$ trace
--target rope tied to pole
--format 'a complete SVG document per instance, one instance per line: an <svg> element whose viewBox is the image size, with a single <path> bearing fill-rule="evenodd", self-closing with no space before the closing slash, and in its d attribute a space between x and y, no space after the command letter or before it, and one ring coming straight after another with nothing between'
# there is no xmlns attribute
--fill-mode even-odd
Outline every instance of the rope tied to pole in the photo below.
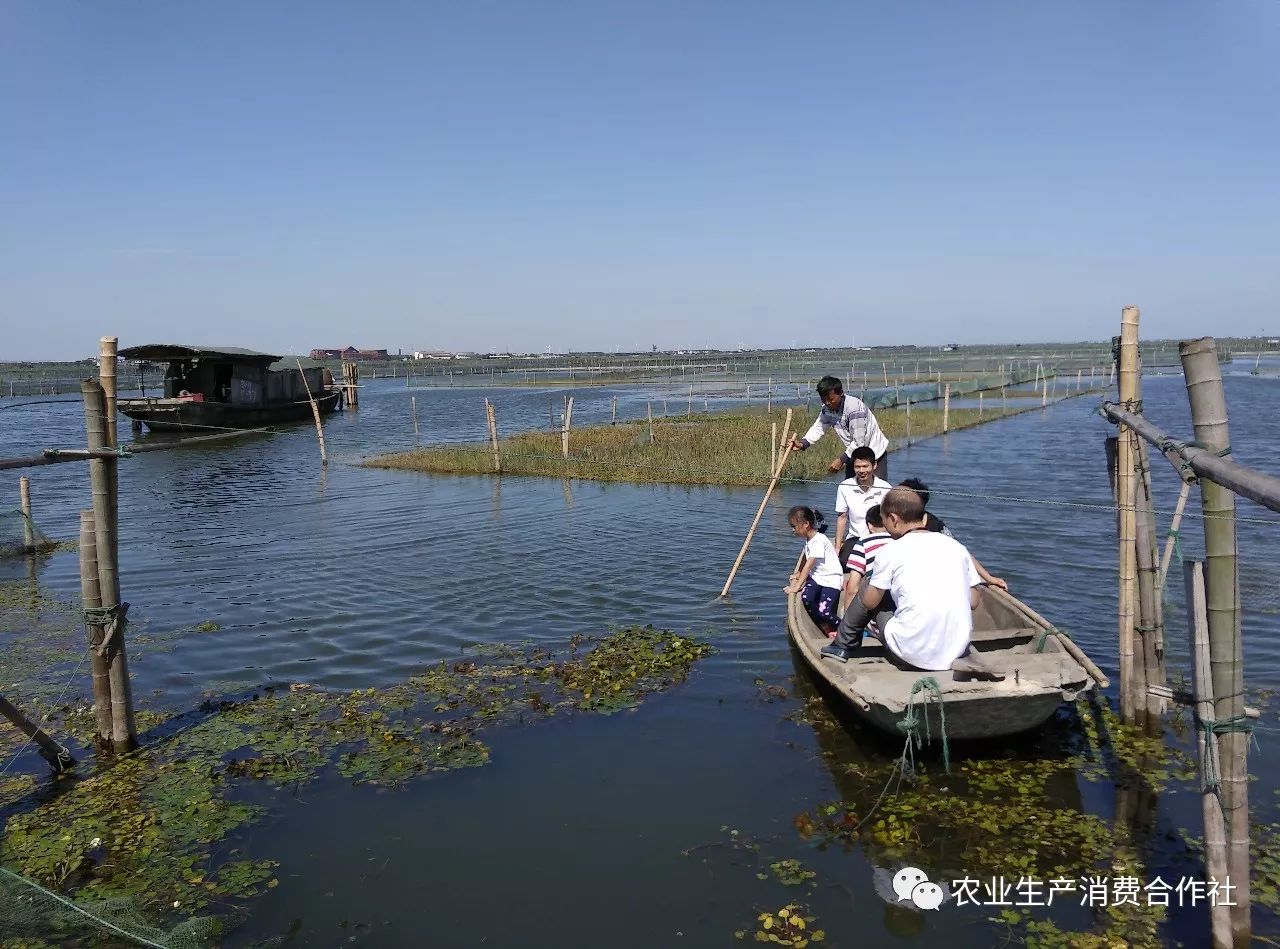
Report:
<svg viewBox="0 0 1280 949"><path fill-rule="evenodd" d="M944 699L937 679L932 676L922 676L913 684L904 716L897 727L906 733L907 737L903 755L905 769L914 773L914 749L921 749L927 741L932 740L928 711L928 705L931 699L936 699L939 713L939 726L945 772L950 774L950 764L949 743L946 732ZM916 696L921 692L926 693L918 703Z"/></svg>
<svg viewBox="0 0 1280 949"><path fill-rule="evenodd" d="M125 602L114 606L84 608L82 612L84 624L88 627L93 626L106 627L106 634L100 643L93 643L91 638L90 647L100 655L106 655L109 646L114 637L121 632L127 623L129 603Z"/></svg>
<svg viewBox="0 0 1280 949"><path fill-rule="evenodd" d="M1201 733L1203 749L1202 758L1203 762L1202 793L1218 793L1221 789L1221 771L1219 765L1217 742L1212 740L1214 736L1231 733L1245 733L1252 738L1257 748L1254 722L1245 715L1241 714L1220 720L1197 717L1196 724Z"/></svg>

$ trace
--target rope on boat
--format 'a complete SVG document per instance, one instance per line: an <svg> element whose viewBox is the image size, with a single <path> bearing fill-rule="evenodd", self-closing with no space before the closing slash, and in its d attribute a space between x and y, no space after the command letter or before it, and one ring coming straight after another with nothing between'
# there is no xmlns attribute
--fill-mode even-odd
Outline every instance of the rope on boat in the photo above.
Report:
<svg viewBox="0 0 1280 949"><path fill-rule="evenodd" d="M937 679L932 676L922 676L913 684L905 714L897 726L908 735L903 754L903 763L906 769L914 771L914 749L919 749L932 738L928 714L928 705L932 697L936 699L939 713L939 728L942 745L944 769L950 775L950 763L949 744L945 724L945 705L943 695ZM916 695L921 692L925 693L917 704Z"/></svg>

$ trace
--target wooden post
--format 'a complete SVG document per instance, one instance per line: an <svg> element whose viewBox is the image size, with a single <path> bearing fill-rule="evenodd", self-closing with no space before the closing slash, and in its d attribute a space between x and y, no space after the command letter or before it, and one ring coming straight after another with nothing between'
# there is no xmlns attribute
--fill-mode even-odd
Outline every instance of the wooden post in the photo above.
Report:
<svg viewBox="0 0 1280 949"><path fill-rule="evenodd" d="M653 425L652 406L651 399L647 403L647 414L650 443L651 444L655 443L655 438Z"/></svg>
<svg viewBox="0 0 1280 949"><path fill-rule="evenodd" d="M611 424L616 426L617 416L617 397L613 396L611 400Z"/></svg>
<svg viewBox="0 0 1280 949"><path fill-rule="evenodd" d="M889 382L887 371L887 363L882 361L882 371L884 380L884 384L887 389Z"/></svg>
<svg viewBox="0 0 1280 949"><path fill-rule="evenodd" d="M101 747L110 749L112 738L112 712L108 661L100 648L107 634L104 624L86 621L96 730L95 737ZM102 605L96 547L93 510L80 511L79 551L82 607L85 611L100 609Z"/></svg>
<svg viewBox="0 0 1280 949"><path fill-rule="evenodd" d="M1237 729L1243 721L1244 685L1235 517L1235 496L1227 489L1207 479L1200 478L1206 559L1205 582L1215 720L1219 726L1232 729L1217 735L1222 774L1222 806L1228 820L1228 863L1230 880L1237 887L1231 915L1234 944L1247 945L1250 937L1249 823L1247 758L1248 734ZM1227 408L1215 341L1208 337L1178 344L1190 405L1195 440L1207 450L1224 453L1230 450Z"/></svg>
<svg viewBox="0 0 1280 949"><path fill-rule="evenodd" d="M295 360L306 391L309 404L311 408L318 439L322 466L327 466L327 455L321 419L317 404L313 397L303 369L299 360Z"/></svg>
<svg viewBox="0 0 1280 949"><path fill-rule="evenodd" d="M118 341L118 337L101 337L100 343L99 381L104 391L107 435L107 445L114 448L117 444L117 425L116 427Z"/></svg>
<svg viewBox="0 0 1280 949"><path fill-rule="evenodd" d="M689 387L688 399L687 408L687 416L691 417L692 413L692 402L693 388L692 383Z"/></svg>
<svg viewBox="0 0 1280 949"><path fill-rule="evenodd" d="M1152 686L1164 687L1166 683L1164 660L1165 651L1163 609L1158 570L1156 527L1146 444L1138 439L1135 446L1136 482L1137 501L1135 538L1140 637L1145 673L1139 678L1143 681L1146 711L1153 724L1165 711L1165 701L1152 693Z"/></svg>
<svg viewBox="0 0 1280 949"><path fill-rule="evenodd" d="M771 424L770 447L770 462L769 469L770 475L775 470L777 457L778 445L778 439L777 424L775 420Z"/></svg>
<svg viewBox="0 0 1280 949"><path fill-rule="evenodd" d="M1121 705L1122 718L1127 724L1136 721L1138 691L1134 657L1136 589L1136 544L1134 436L1127 426L1121 425L1119 431L1117 447L1117 503L1119 511L1119 577L1118 622ZM1122 339L1119 356L1121 401L1131 410L1136 403L1138 330L1138 312L1136 307L1125 307L1122 316ZM1145 707L1145 697L1140 703Z"/></svg>
<svg viewBox="0 0 1280 949"><path fill-rule="evenodd" d="M501 472L501 465L499 445L497 431L495 410L491 402L485 397L486 420L492 449L494 470L496 474Z"/></svg>
<svg viewBox="0 0 1280 949"><path fill-rule="evenodd" d="M788 438L789 430L792 417L792 410L788 408L783 427L783 439L787 444L777 465L772 472L772 477L744 541L741 549L733 565L719 596L722 598L727 596L730 586L745 555L765 509L769 498L778 481L792 450L792 443Z"/></svg>
<svg viewBox="0 0 1280 949"><path fill-rule="evenodd" d="M118 568L118 536L116 518L118 507L113 496L117 486L113 471L118 460L108 457L96 457L89 461L95 528L95 542L102 608L116 612L107 629L107 657L112 709L112 746L117 753L136 748L136 733L124 638L124 621L128 605L121 602ZM105 412L105 396L101 386L90 378L82 383L88 450L103 453L108 448Z"/></svg>
<svg viewBox="0 0 1280 949"><path fill-rule="evenodd" d="M29 553L35 550L36 545L32 514L30 495L30 484L28 476L22 476L19 480L20 510L23 521L24 552Z"/></svg>
<svg viewBox="0 0 1280 949"><path fill-rule="evenodd" d="M911 401L909 397L905 406L905 439L908 446L911 444Z"/></svg>
<svg viewBox="0 0 1280 949"><path fill-rule="evenodd" d="M1076 387L1076 391L1079 392L1082 386L1082 370L1078 368L1077 374Z"/></svg>
<svg viewBox="0 0 1280 949"><path fill-rule="evenodd" d="M981 420L983 417L984 409L983 405L984 401L984 393L981 391L979 391L979 419Z"/></svg>
<svg viewBox="0 0 1280 949"><path fill-rule="evenodd" d="M563 415L561 435L562 441L562 454L565 459L569 459L569 436L574 398L571 396L567 398L565 411Z"/></svg>
<svg viewBox="0 0 1280 949"><path fill-rule="evenodd" d="M415 446L420 444L419 424L416 409L416 396L411 396L411 413L415 437Z"/></svg>
<svg viewBox="0 0 1280 949"><path fill-rule="evenodd" d="M1191 481L1183 481L1172 519L1169 534L1166 540L1159 570L1159 586L1163 591L1165 584L1173 551L1176 544L1185 507L1191 486Z"/></svg>
<svg viewBox="0 0 1280 949"><path fill-rule="evenodd" d="M56 772L60 773L70 769L74 764L74 760L67 749L50 737L47 733L32 722L9 701L0 694L0 714L26 735L31 743L36 744L40 753Z"/></svg>
<svg viewBox="0 0 1280 949"><path fill-rule="evenodd" d="M1183 564L1196 724L1196 746L1202 785L1200 794L1205 835L1205 870L1209 878L1220 883L1230 880L1223 803L1213 782L1220 780L1221 768L1216 736L1203 725L1215 721L1214 696L1210 667L1209 633L1202 562L1189 561ZM1231 907L1211 901L1209 908L1212 946L1216 949L1229 949L1232 945Z"/></svg>
<svg viewBox="0 0 1280 949"><path fill-rule="evenodd" d="M766 408L767 412L771 414L772 408L772 391L773 387L771 375L768 379L767 404Z"/></svg>
<svg viewBox="0 0 1280 949"><path fill-rule="evenodd" d="M951 386L949 382L944 386L943 399L943 432L946 433L949 431L949 417L950 395Z"/></svg>

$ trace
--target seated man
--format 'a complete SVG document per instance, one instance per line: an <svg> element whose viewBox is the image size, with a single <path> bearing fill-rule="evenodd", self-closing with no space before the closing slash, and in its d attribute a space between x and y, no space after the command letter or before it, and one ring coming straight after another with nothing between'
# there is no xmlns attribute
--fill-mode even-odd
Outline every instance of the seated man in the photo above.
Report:
<svg viewBox="0 0 1280 949"><path fill-rule="evenodd" d="M1009 586L1003 578L991 574L977 558L972 557L974 564L983 582L1007 591ZM921 498L923 505L927 508L930 497L930 492L928 486L918 478L910 478L901 482L901 486L913 489ZM925 529L929 531L940 532L949 537L955 538L953 534L943 521L930 511L926 510L925 515Z"/></svg>
<svg viewBox="0 0 1280 949"><path fill-rule="evenodd" d="M889 650L914 668L932 671L946 670L968 650L972 633L972 611L978 603L978 587L982 582L967 550L953 538L925 529L925 508L918 493L900 485L887 493L881 504L881 515L885 530L894 540L878 549L874 567L860 597L861 604L877 621L879 636ZM849 651L839 639L822 650L823 657L847 662ZM848 630L842 625L840 635L861 636L861 630ZM896 607L890 616L885 608L889 596Z"/></svg>
<svg viewBox="0 0 1280 949"><path fill-rule="evenodd" d="M839 646L847 650L855 649L861 645L862 632L873 615L861 603L860 594L867 584L867 578L874 565L877 551L892 541L892 537L884 530L880 505L875 503L866 511L865 520L868 534L854 541L847 552L844 564L845 575L842 593L842 618L836 638ZM891 613L893 608L892 597L887 597L880 609Z"/></svg>

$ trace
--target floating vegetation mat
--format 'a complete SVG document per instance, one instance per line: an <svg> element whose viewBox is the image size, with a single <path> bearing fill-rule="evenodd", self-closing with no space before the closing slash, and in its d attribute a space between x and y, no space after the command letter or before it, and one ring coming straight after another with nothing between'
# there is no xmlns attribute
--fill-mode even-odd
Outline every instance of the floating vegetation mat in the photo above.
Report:
<svg viewBox="0 0 1280 949"><path fill-rule="evenodd" d="M694 639L647 627L626 629L599 640L572 639L565 653L509 647L488 648L477 658L436 666L396 686L337 694L302 686L266 691L239 702L210 704L197 712L166 721L150 720L152 738L138 752L109 763L90 776L64 779L32 807L15 807L0 839L0 865L48 888L70 894L84 907L128 906L131 920L147 917L155 927L178 918L218 917L276 885L276 863L245 854L245 829L266 816L266 805L244 801L246 784L259 783L282 788L295 788L334 770L357 784L392 786L433 773L486 765L491 754L482 733L498 726L576 712L612 713L638 705L647 696L681 681L711 647ZM0 937L40 937L50 931L46 924L20 914L0 921ZM90 710L68 708L59 722L65 730L87 738L93 727ZM26 776L8 790L8 802L29 802L33 780ZM212 938L220 923L186 927ZM165 946L191 944L148 937Z"/></svg>

